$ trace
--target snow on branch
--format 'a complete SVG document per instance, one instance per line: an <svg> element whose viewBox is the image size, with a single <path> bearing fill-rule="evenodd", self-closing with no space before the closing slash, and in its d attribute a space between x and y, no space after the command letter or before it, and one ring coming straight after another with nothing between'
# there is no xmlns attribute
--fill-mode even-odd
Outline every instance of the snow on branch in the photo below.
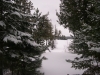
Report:
<svg viewBox="0 0 100 75"><path fill-rule="evenodd" d="M21 14L18 12L14 12L10 14L15 15L16 15L21 18L22 18Z"/></svg>
<svg viewBox="0 0 100 75"><path fill-rule="evenodd" d="M21 13L22 16L27 17L33 17L33 15L29 14L25 14Z"/></svg>
<svg viewBox="0 0 100 75"><path fill-rule="evenodd" d="M0 49L0 53L4 53L1 51Z"/></svg>
<svg viewBox="0 0 100 75"><path fill-rule="evenodd" d="M3 0L4 2L13 4L15 2L13 1L9 0L11 1Z"/></svg>
<svg viewBox="0 0 100 75"><path fill-rule="evenodd" d="M17 54L11 54L11 57L16 58L14 57L19 57L19 55Z"/></svg>
<svg viewBox="0 0 100 75"><path fill-rule="evenodd" d="M19 31L18 30L18 34L21 36L26 36L31 37L31 34Z"/></svg>
<svg viewBox="0 0 100 75"><path fill-rule="evenodd" d="M26 42L32 46L41 46L35 42L30 40L26 40Z"/></svg>
<svg viewBox="0 0 100 75"><path fill-rule="evenodd" d="M27 57L32 61L35 61L36 59L31 57Z"/></svg>
<svg viewBox="0 0 100 75"><path fill-rule="evenodd" d="M88 50L90 50L98 52L100 52L100 47L92 47L92 48Z"/></svg>
<svg viewBox="0 0 100 75"><path fill-rule="evenodd" d="M23 42L16 37L16 36L10 34L8 35L5 37L4 37L3 41L6 42L10 41L15 43L16 44L21 43Z"/></svg>
<svg viewBox="0 0 100 75"><path fill-rule="evenodd" d="M87 44L89 48L92 46L90 45L95 43L91 41L89 41L85 43Z"/></svg>
<svg viewBox="0 0 100 75"><path fill-rule="evenodd" d="M24 59L22 59L20 60L28 63L30 62L28 61L36 61L36 59L32 57L27 56L29 55L24 55Z"/></svg>
<svg viewBox="0 0 100 75"><path fill-rule="evenodd" d="M1 27L6 26L4 22L2 21L0 21L0 26L3 26Z"/></svg>

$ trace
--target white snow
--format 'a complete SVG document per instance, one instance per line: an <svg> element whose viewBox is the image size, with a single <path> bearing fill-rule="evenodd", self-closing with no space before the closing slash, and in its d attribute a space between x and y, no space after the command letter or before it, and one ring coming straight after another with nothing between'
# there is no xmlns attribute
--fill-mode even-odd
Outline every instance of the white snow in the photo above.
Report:
<svg viewBox="0 0 100 75"><path fill-rule="evenodd" d="M0 26L3 26L1 27L6 26L4 22L2 21L0 21Z"/></svg>
<svg viewBox="0 0 100 75"><path fill-rule="evenodd" d="M15 15L16 15L21 18L22 18L21 14L18 12L14 12L10 14Z"/></svg>
<svg viewBox="0 0 100 75"><path fill-rule="evenodd" d="M38 58L40 56L37 55L35 56L34 57L34 58Z"/></svg>
<svg viewBox="0 0 100 75"><path fill-rule="evenodd" d="M39 21L38 21L34 24L37 25L39 24Z"/></svg>
<svg viewBox="0 0 100 75"><path fill-rule="evenodd" d="M84 31L85 33L85 31L93 29L91 27L91 26L85 23L81 26L87 27L81 31Z"/></svg>
<svg viewBox="0 0 100 75"><path fill-rule="evenodd" d="M71 74L69 75L78 74L82 74L83 72L83 70L76 70L73 68L71 68L72 64L67 62L66 63L66 59L72 59L72 60L79 55L74 54L72 54L68 51L68 47L71 42L71 40L56 40L56 46L57 44L56 49L52 50L50 51L52 52L45 51L47 52L42 55L48 58L48 60L43 60L42 65L42 67L40 69L41 72L45 72L45 75L64 75Z"/></svg>
<svg viewBox="0 0 100 75"><path fill-rule="evenodd" d="M94 42L91 41L87 41L89 42L86 42L89 48L90 46L91 48L91 44Z"/></svg>
<svg viewBox="0 0 100 75"><path fill-rule="evenodd" d="M31 14L25 14L21 13L22 16L29 17L33 17L33 15Z"/></svg>
<svg viewBox="0 0 100 75"><path fill-rule="evenodd" d="M1 51L0 49L0 53L4 53Z"/></svg>
<svg viewBox="0 0 100 75"><path fill-rule="evenodd" d="M14 57L19 57L19 55L15 54L11 54L11 57L16 58Z"/></svg>
<svg viewBox="0 0 100 75"><path fill-rule="evenodd" d="M56 44L55 42L56 46L56 49L54 50L51 51L53 52L70 52L68 50L69 44L70 44L72 40L56 40Z"/></svg>
<svg viewBox="0 0 100 75"><path fill-rule="evenodd" d="M29 22L30 24L34 24L34 22Z"/></svg>
<svg viewBox="0 0 100 75"><path fill-rule="evenodd" d="M8 3L12 3L11 4L15 2L12 1L2 0Z"/></svg>
<svg viewBox="0 0 100 75"><path fill-rule="evenodd" d="M100 52L100 47L91 47L93 48L89 49L90 50L97 51L95 52Z"/></svg>
<svg viewBox="0 0 100 75"><path fill-rule="evenodd" d="M36 25L35 24L34 29L37 29Z"/></svg>
<svg viewBox="0 0 100 75"><path fill-rule="evenodd" d="M35 42L28 39L26 42L32 46L41 46Z"/></svg>
<svg viewBox="0 0 100 75"><path fill-rule="evenodd" d="M87 30L91 30L92 29L91 26L89 26L83 30L82 31L86 32Z"/></svg>
<svg viewBox="0 0 100 75"><path fill-rule="evenodd" d="M96 43L91 41L87 41L89 42L86 42L89 48L92 46L90 45L95 46L96 44Z"/></svg>
<svg viewBox="0 0 100 75"><path fill-rule="evenodd" d="M31 59L33 61L37 60L36 59L31 57L28 58Z"/></svg>
<svg viewBox="0 0 100 75"><path fill-rule="evenodd" d="M26 36L31 37L31 34L19 31L18 30L18 34L21 36Z"/></svg>
<svg viewBox="0 0 100 75"><path fill-rule="evenodd" d="M22 41L17 39L18 38L13 35L10 34L6 36L3 40L5 42L11 41L15 43L15 44L22 43Z"/></svg>

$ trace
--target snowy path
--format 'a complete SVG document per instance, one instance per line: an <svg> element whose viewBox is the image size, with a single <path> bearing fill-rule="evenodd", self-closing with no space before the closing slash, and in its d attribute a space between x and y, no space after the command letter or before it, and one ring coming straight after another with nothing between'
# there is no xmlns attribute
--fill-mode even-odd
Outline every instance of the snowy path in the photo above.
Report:
<svg viewBox="0 0 100 75"><path fill-rule="evenodd" d="M75 74L81 74L84 72L81 70L76 70L73 68L71 68L71 63L68 63L64 60L69 59L74 59L74 57L78 56L75 54L71 54L69 53L67 48L70 42L70 40L65 41L67 40L63 41L65 40L57 40L56 45L57 43L57 48L55 49L51 52L47 52L42 55L45 56L49 59L48 60L44 60L42 63L42 66L41 71L46 73L44 74L47 75L60 75ZM65 46L66 48L66 53L65 50Z"/></svg>

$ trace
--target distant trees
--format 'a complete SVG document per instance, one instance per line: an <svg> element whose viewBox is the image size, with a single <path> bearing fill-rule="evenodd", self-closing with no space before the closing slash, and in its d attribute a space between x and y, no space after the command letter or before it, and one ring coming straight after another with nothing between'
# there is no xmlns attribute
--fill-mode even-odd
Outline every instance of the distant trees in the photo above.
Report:
<svg viewBox="0 0 100 75"><path fill-rule="evenodd" d="M100 31L100 1L98 0L61 0L60 9L60 13L57 13L57 15L59 19L59 23L65 27L68 27L69 29L73 34L73 38L74 38L73 42L70 47L70 51L71 51L82 56L78 57L77 57L73 60L67 60L67 62L71 62L72 63L72 67L76 68L77 69L88 69L82 74L88 74L97 75L95 74L99 75L100 73L100 45L99 41L100 43L100 33L99 35Z"/></svg>
<svg viewBox="0 0 100 75"><path fill-rule="evenodd" d="M56 38L62 40L67 40L68 39L67 36L63 35L60 36Z"/></svg>
<svg viewBox="0 0 100 75"><path fill-rule="evenodd" d="M49 13L48 13L44 15L41 15L43 14L39 12L39 9L36 9L36 13L35 11L33 15L35 15L35 18L32 20L38 21L37 25L35 27L33 34L33 36L36 42L42 44L40 45L44 45L44 44L48 47L55 44L52 42L54 41L54 37L53 26L51 22L48 17Z"/></svg>
<svg viewBox="0 0 100 75"><path fill-rule="evenodd" d="M12 74L9 75L41 75L41 74L38 70L37 72L37 68L41 67L41 63L42 59L40 57L42 53L46 50L45 45L41 45L41 42L45 39L51 39L52 33L52 28L51 24L48 20L48 19L45 15L39 18L36 14L31 15L31 11L33 8L31 1L27 0L0 0L0 75L4 75L5 72L9 70ZM37 34L36 31L36 30L38 30ZM48 34L49 36L49 37L47 36ZM36 19L37 17L37 21ZM43 28L42 26L43 24ZM47 35L44 35L45 34ZM49 38L46 38L47 37Z"/></svg>
<svg viewBox="0 0 100 75"><path fill-rule="evenodd" d="M36 30L34 32L33 36L36 37L37 41L38 44L38 42L40 41L38 40L43 41L47 40L53 37L53 33L52 30L53 32L52 24L49 19L48 16L48 14L44 15L41 15L41 14L38 9L37 9L35 13L34 12L34 16L36 14L35 20L39 21L38 22L38 24L36 26ZM41 37L41 38L40 39L40 37Z"/></svg>

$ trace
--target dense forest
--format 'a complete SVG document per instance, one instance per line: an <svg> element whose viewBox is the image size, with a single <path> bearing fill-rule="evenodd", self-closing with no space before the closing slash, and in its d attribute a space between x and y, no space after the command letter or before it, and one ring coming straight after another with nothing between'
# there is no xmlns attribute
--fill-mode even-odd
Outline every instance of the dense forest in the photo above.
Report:
<svg viewBox="0 0 100 75"><path fill-rule="evenodd" d="M100 75L100 0L61 0L60 7L60 12L57 12L57 15L59 19L58 23L62 25L66 28L69 28L70 31L73 35L73 41L70 46L69 51L70 51L76 54L80 55L80 57L77 57L73 60L65 60L68 62L72 63L72 67L76 69L84 69L87 71L84 71L83 75Z"/></svg>

